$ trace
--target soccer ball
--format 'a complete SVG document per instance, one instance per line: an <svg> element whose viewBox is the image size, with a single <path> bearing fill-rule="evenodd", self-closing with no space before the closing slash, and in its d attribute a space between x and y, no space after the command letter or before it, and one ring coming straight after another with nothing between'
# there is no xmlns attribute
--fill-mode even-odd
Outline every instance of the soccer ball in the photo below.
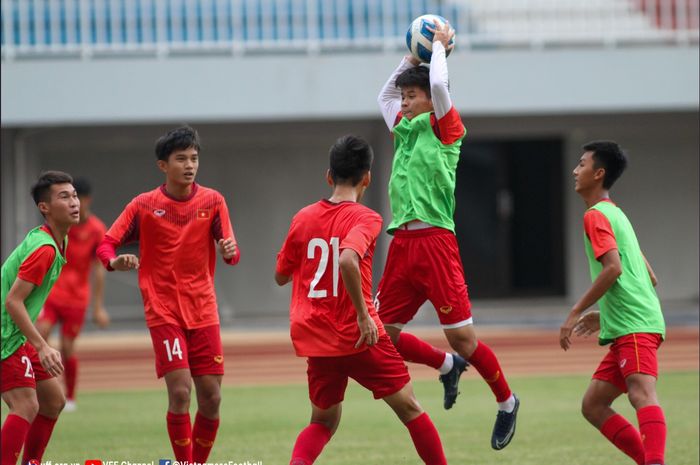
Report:
<svg viewBox="0 0 700 465"><path fill-rule="evenodd" d="M406 35L406 43L411 54L423 63L430 63L432 54L432 44L434 35L427 27L434 29L436 26L434 20L436 20L441 24L447 23L447 20L442 16L430 14L426 14L418 17L412 21ZM450 54L451 49L446 49L446 55ZM450 40L449 44L454 44L454 37Z"/></svg>

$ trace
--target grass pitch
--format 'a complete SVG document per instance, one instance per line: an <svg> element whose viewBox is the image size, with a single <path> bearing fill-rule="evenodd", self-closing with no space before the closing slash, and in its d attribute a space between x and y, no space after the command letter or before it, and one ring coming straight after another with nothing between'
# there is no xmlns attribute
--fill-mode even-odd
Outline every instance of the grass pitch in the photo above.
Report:
<svg viewBox="0 0 700 465"><path fill-rule="evenodd" d="M485 383L475 376L469 376L461 382L461 395L451 411L442 409L442 389L438 382L414 382L418 399L431 416L440 432L449 464L546 465L570 465L633 464L583 419L579 410L580 400L589 381L589 376L572 376L512 378L511 385L522 401L515 439L505 450L497 452L490 449L490 435L497 407ZM62 415L44 458L55 462L83 464L86 459L116 460L116 465L150 463L172 456L165 428L166 392L162 391L80 393L78 411ZM288 464L291 449L298 433L307 424L310 414L306 385L290 386L226 387L223 394L221 428L209 462L261 465ZM320 465L420 464L406 429L382 401L374 401L370 393L351 382L345 398L343 417L339 429L316 463ZM698 372L663 374L658 385L659 396L666 413L668 428L667 462L673 465L695 465L699 463ZM613 406L636 425L636 418L626 399L622 397ZM3 404L3 420L7 409Z"/></svg>

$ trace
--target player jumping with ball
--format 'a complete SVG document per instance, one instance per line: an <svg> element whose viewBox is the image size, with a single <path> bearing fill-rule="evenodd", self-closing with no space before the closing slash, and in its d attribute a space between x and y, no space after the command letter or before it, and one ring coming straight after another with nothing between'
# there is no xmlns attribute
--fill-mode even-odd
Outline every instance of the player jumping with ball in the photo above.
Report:
<svg viewBox="0 0 700 465"><path fill-rule="evenodd" d="M461 143L466 131L449 95L446 52L454 33L448 24L435 22L431 66L427 68L411 55L406 56L384 85L378 98L384 120L393 134L395 151L389 186L390 203L393 218L387 233L394 235L376 298L378 313L398 351L405 360L424 364L439 370L445 393L444 408L452 408L458 394L458 380L469 362L489 385L498 403L498 413L491 440L492 448L499 450L507 446L513 438L519 404L518 398L512 393L494 353L488 346L478 339L474 329L463 269L454 230L455 181ZM441 351L413 335L401 331L427 299L434 305L449 344L458 353L452 354Z"/></svg>

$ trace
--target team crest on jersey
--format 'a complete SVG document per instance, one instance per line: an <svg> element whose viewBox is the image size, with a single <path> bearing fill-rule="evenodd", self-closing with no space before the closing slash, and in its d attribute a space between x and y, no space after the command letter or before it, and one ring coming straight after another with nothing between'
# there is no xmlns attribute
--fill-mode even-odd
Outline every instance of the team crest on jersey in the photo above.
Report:
<svg viewBox="0 0 700 465"><path fill-rule="evenodd" d="M441 306L440 308L440 312L444 314L449 314L453 309L453 307L448 305L449 306Z"/></svg>
<svg viewBox="0 0 700 465"><path fill-rule="evenodd" d="M200 219L206 219L210 218L210 211L205 209L201 209L197 210L197 218Z"/></svg>
<svg viewBox="0 0 700 465"><path fill-rule="evenodd" d="M165 215L166 211L161 209L155 209L153 212L156 216L161 217Z"/></svg>

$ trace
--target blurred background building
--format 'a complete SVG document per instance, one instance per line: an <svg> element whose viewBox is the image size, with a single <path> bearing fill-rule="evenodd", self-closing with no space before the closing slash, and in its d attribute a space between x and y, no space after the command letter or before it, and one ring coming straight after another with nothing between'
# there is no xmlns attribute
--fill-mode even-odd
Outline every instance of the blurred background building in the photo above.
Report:
<svg viewBox="0 0 700 465"><path fill-rule="evenodd" d="M413 17L429 12L444 15L457 30L456 49L449 58L452 98L468 129L458 170L457 197L457 234L472 298L486 310L475 318L521 322L538 316L538 308L558 309L560 316L591 282L582 245L583 203L573 190L572 171L587 140L616 139L630 154L630 167L613 190L614 200L626 211L660 280L658 293L668 308L679 308L697 322L699 269L699 157L698 0L1 0L2 52L1 154L3 259L40 218L27 191L42 169L59 169L89 177L94 183L94 212L109 225L132 197L164 181L155 166L154 140L165 131L185 121L198 129L203 143L198 181L221 191L226 197L242 252L242 262L234 269L219 263L216 276L223 323L246 325L285 325L290 289L277 287L272 280L276 255L295 211L329 193L324 181L328 147L343 133L365 136L374 146L376 158L368 204L390 221L387 188L392 156L391 140L375 101L380 88L406 51L405 32ZM110 273L105 298L117 324L128 326L143 320L136 273ZM390 237L382 234L375 259L375 286L381 274Z"/></svg>

